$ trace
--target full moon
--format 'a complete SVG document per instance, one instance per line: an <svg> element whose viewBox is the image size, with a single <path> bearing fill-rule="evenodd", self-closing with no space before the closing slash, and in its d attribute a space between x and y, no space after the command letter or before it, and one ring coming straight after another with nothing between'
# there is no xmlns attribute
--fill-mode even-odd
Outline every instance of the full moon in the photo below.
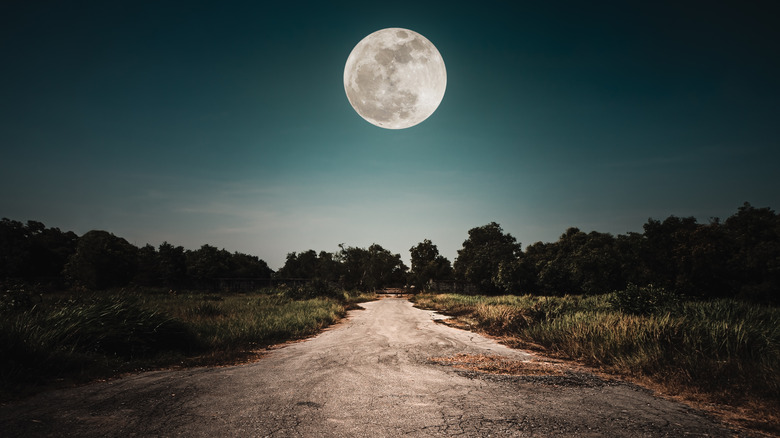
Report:
<svg viewBox="0 0 780 438"><path fill-rule="evenodd" d="M443 98L446 87L446 70L442 57L434 45L419 33L404 28L387 28L372 33L360 41L351 52L347 60L344 73L344 86L348 100L357 113L368 122L380 127L390 129L402 129L417 125L426 119L436 110Z"/></svg>

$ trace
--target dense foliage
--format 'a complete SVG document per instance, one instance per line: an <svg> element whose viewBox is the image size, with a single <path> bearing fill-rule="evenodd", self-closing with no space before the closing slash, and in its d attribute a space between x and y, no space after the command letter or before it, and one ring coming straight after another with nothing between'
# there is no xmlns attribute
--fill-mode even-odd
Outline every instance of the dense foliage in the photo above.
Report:
<svg viewBox="0 0 780 438"><path fill-rule="evenodd" d="M429 240L426 239L410 249L412 269L409 275L409 283L419 289L426 287L430 281L452 280L453 276L453 269L449 260L439 254L438 247Z"/></svg>
<svg viewBox="0 0 780 438"><path fill-rule="evenodd" d="M462 249L458 250L458 256L454 264L456 278L478 286L487 292L494 292L501 289L497 280L500 270L520 257L522 253L522 247L511 234L504 234L499 224L492 222L484 226L474 228L468 231L469 237L463 244Z"/></svg>
<svg viewBox="0 0 780 438"><path fill-rule="evenodd" d="M548 295L579 294L595 294L627 289L630 284L649 285L686 296L708 298L731 297L776 304L780 303L780 216L768 208L755 208L746 202L735 214L722 222L716 218L707 224L699 224L694 217L682 218L672 216L662 221L651 219L643 226L644 232L615 236L594 231L586 233L576 228L567 229L556 242L531 244L524 252L512 251L516 244L512 236L504 233L496 223L472 229L454 265L457 278L480 285L485 293L541 294Z"/></svg>
<svg viewBox="0 0 780 438"><path fill-rule="evenodd" d="M154 287L172 287L207 288L212 286L214 278L270 278L273 272L264 261L257 257L236 252L232 253L206 244L196 250L188 250L165 242L157 248L150 245L138 248L123 239L105 231L92 230L79 237L73 232L64 233L57 228L46 228L41 222L29 221L25 224L4 218L0 223L0 281L7 280L41 283L46 283L56 288L71 287L99 290L115 287L123 287L131 284Z"/></svg>
<svg viewBox="0 0 780 438"><path fill-rule="evenodd" d="M0 221L0 281L9 279L91 289L103 289L128 285L200 288L214 287L216 278L267 279L267 284L292 281L292 285L318 279L318 288L336 285L340 288L368 291L390 286L416 285L418 290L433 282L457 280L478 287L483 293L539 294L550 295L602 293L627 289L629 285L648 285L685 296L710 298L731 297L775 304L780 303L780 216L768 208L755 208L746 202L735 214L724 221L713 219L707 224L699 224L694 217L682 218L671 216L663 220L649 219L642 232L619 235L568 228L556 242L531 244L523 251L520 242L494 222L470 230L453 264L439 253L437 246L427 239L410 248L412 267L410 273L398 254L393 254L376 243L365 249L343 245L335 252L309 250L289 253L284 266L275 274L260 258L205 245L195 251L165 243L156 248L150 245L137 248L121 238L104 231L91 231L80 237L33 221L23 223L6 219Z"/></svg>
<svg viewBox="0 0 780 438"><path fill-rule="evenodd" d="M313 283L309 288L325 288L327 283L336 283L345 289L352 290L371 291L391 286L398 287L405 285L407 267L401 259L400 254L394 254L377 244L373 244L368 248L349 247L342 244L339 251L334 254L323 251L318 254L313 250L297 253L293 252L288 254L285 264L276 274L277 279L302 280Z"/></svg>

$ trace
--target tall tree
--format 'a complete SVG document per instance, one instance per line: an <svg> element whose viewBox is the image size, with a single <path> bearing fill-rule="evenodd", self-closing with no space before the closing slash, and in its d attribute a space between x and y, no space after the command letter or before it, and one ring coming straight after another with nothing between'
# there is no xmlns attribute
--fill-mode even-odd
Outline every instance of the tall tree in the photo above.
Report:
<svg viewBox="0 0 780 438"><path fill-rule="evenodd" d="M185 282L187 275L187 259L185 251L182 246L174 246L166 241L158 246L158 257L160 280L163 285L169 287L176 287L180 286Z"/></svg>
<svg viewBox="0 0 780 438"><path fill-rule="evenodd" d="M653 278L653 284L672 290L677 290L682 267L679 262L679 256L686 251L687 242L690 236L699 226L694 217L681 218L674 216L670 216L662 222L657 220L649 219L644 226L644 234L643 245L641 249L642 258Z"/></svg>
<svg viewBox="0 0 780 438"><path fill-rule="evenodd" d="M400 254L394 254L377 244L372 244L369 248L345 247L342 243L338 258L343 268L342 283L346 289L374 290L390 286L400 286L405 284L407 267L402 261Z"/></svg>
<svg viewBox="0 0 780 438"><path fill-rule="evenodd" d="M739 208L737 213L726 220L723 227L732 243L732 255L729 261L732 273L734 293L738 294L744 297L776 304L780 303L780 216L769 208L756 208L746 202L743 206Z"/></svg>
<svg viewBox="0 0 780 438"><path fill-rule="evenodd" d="M233 252L228 261L228 276L235 278L245 278L266 279L271 278L273 271L265 261L256 256L246 254L237 252Z"/></svg>
<svg viewBox="0 0 780 438"><path fill-rule="evenodd" d="M228 251L219 249L207 244L203 244L200 249L186 252L187 266L187 275L200 286L204 286L210 281L216 278L228 277L230 270L229 266L231 255Z"/></svg>
<svg viewBox="0 0 780 438"><path fill-rule="evenodd" d="M277 272L277 276L281 278L287 278L312 279L317 276L318 261L318 257L315 251L311 249L300 253L292 252L287 254L285 265Z"/></svg>
<svg viewBox="0 0 780 438"><path fill-rule="evenodd" d="M458 256L454 264L454 270L456 278L476 285L487 292L497 292L501 290L501 286L497 282L499 268L502 263L509 264L517 260L523 252L521 246L510 233L505 234L499 224L492 222L484 226L473 228L468 232L469 236L463 243L462 249L458 250Z"/></svg>
<svg viewBox="0 0 780 438"><path fill-rule="evenodd" d="M335 254L321 250L318 256L318 260L315 278L330 282L337 282L342 274L342 269L341 265L337 260Z"/></svg>
<svg viewBox="0 0 780 438"><path fill-rule="evenodd" d="M585 293L604 293L625 288L627 284L621 270L621 263L615 239L611 234L593 231L587 234L583 234L570 248L570 260L568 264L575 285L575 289Z"/></svg>
<svg viewBox="0 0 780 438"><path fill-rule="evenodd" d="M0 278L23 278L28 280L53 279L60 279L64 268L70 256L75 252L78 236L72 232L62 232L57 228L46 228L43 223L35 221L29 221L25 224L4 218L0 222Z"/></svg>
<svg viewBox="0 0 780 438"><path fill-rule="evenodd" d="M136 274L138 263L137 257L138 249L125 240L105 231L91 230L78 239L75 253L70 257L65 269L67 278L73 283L92 289L104 289L110 287L117 287L127 285Z"/></svg>
<svg viewBox="0 0 780 438"><path fill-rule="evenodd" d="M28 260L30 251L27 239L27 232L23 223L5 218L0 221L0 278L21 277L24 275L24 270Z"/></svg>
<svg viewBox="0 0 780 438"><path fill-rule="evenodd" d="M139 285L148 286L156 286L161 284L161 279L159 257L155 248L149 244L146 245L138 249L137 273L133 281Z"/></svg>
<svg viewBox="0 0 780 438"><path fill-rule="evenodd" d="M449 260L439 254L438 247L428 239L426 239L410 249L411 263L410 282L418 288L425 287L429 281L435 281L448 280L453 277L453 271Z"/></svg>

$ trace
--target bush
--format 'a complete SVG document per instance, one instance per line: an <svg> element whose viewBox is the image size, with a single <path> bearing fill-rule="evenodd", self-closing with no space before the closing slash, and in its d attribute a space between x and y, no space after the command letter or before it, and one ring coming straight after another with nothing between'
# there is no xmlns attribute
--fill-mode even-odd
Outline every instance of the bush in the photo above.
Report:
<svg viewBox="0 0 780 438"><path fill-rule="evenodd" d="M678 295L661 287L656 287L651 284L644 287L640 287L634 284L629 284L625 290L614 292L608 299L608 303L615 309L627 313L635 315L649 315L658 313L662 311L671 311L677 308L681 301Z"/></svg>
<svg viewBox="0 0 780 438"><path fill-rule="evenodd" d="M209 301L204 301L192 307L187 310L187 316L191 318L215 318L223 315L223 311L219 305Z"/></svg>
<svg viewBox="0 0 780 438"><path fill-rule="evenodd" d="M2 287L2 295L0 295L0 313L6 313L19 312L31 309L34 305L32 295L28 289L25 286L18 284Z"/></svg>
<svg viewBox="0 0 780 438"><path fill-rule="evenodd" d="M561 299L550 299L547 297L538 300L528 311L529 314L534 322L543 322L552 320L564 314L571 313L576 306L573 302L577 299L567 295Z"/></svg>
<svg viewBox="0 0 780 438"><path fill-rule="evenodd" d="M343 298L342 290L326 280L314 279L302 285L296 285L285 287L283 290L283 295L294 300L304 300L318 297Z"/></svg>

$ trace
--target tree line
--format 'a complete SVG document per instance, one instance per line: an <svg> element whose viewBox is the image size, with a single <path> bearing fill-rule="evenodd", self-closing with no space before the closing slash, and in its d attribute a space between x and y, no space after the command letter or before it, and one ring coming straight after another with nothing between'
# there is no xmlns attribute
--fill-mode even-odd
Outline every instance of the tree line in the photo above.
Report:
<svg viewBox="0 0 780 438"><path fill-rule="evenodd" d="M780 216L769 208L755 208L746 202L736 213L724 221L714 218L708 224L701 224L693 217L682 218L671 216L662 221L650 219L644 224L642 233L632 232L618 236L594 231L586 233L576 228L568 228L555 243L536 242L522 251L519 243L495 222L471 230L454 264L453 274L456 279L478 285L486 293L525 293L551 295L601 293L624 289L630 285L652 285L683 295L702 298L733 297L775 304L780 304Z"/></svg>
<svg viewBox="0 0 780 438"><path fill-rule="evenodd" d="M345 289L369 291L391 286L402 287L407 283L408 268L403 262L400 254L395 254L377 244L373 244L367 248L351 247L341 243L339 251L333 253L322 251L318 253L311 249L300 253L288 253L284 266L276 273L276 277L281 278L320 280L338 284Z"/></svg>
<svg viewBox="0 0 780 438"><path fill-rule="evenodd" d="M63 232L57 228L47 228L42 222L32 221L25 223L4 218L0 222L0 279L33 282L43 282L52 287L80 287L97 290L130 285L162 287L183 287L200 288L209 286L214 278L230 277L253 278L269 278L273 273L266 263L257 257L236 252L232 253L206 244L196 250L189 250L164 242L156 248L148 244L139 248L124 239L106 231L92 230L79 237L73 232Z"/></svg>
<svg viewBox="0 0 780 438"><path fill-rule="evenodd" d="M735 297L777 304L780 299L780 216L769 208L756 208L746 203L724 222L716 218L705 224L699 224L695 218L670 216L664 220L649 219L641 233L631 232L619 235L568 228L556 242L537 242L523 250L520 242L494 222L470 230L453 264L439 253L437 246L427 238L410 249L411 269L404 264L401 257L376 244L363 248L342 245L334 252L308 250L289 253L282 268L276 273L260 258L205 245L194 251L165 242L156 248L150 245L139 248L108 232L94 230L80 236L32 221L25 223L4 219L0 223L0 278L33 281L44 279L61 285L100 289L127 285L206 288L214 278L236 278L317 280L349 289L374 290L390 286L414 285L419 290L441 281L456 281L476 286L482 293L538 294L551 295L600 293L624 289L630 285L653 285L684 295L700 297Z"/></svg>
<svg viewBox="0 0 780 438"><path fill-rule="evenodd" d="M377 244L364 248L341 245L336 253L308 251L288 254L284 267L275 273L264 260L254 256L237 252L232 253L207 244L196 250L189 250L164 242L156 248L148 244L139 248L124 239L106 231L92 230L79 237L73 232L64 232L57 228L47 228L43 223L35 221L21 222L4 218L0 222L0 280L43 283L56 288L82 288L97 290L135 285L140 286L203 289L213 287L217 279L257 279L298 281L320 280L350 290L374 290L389 286L405 286L408 269L398 254L394 254Z"/></svg>

